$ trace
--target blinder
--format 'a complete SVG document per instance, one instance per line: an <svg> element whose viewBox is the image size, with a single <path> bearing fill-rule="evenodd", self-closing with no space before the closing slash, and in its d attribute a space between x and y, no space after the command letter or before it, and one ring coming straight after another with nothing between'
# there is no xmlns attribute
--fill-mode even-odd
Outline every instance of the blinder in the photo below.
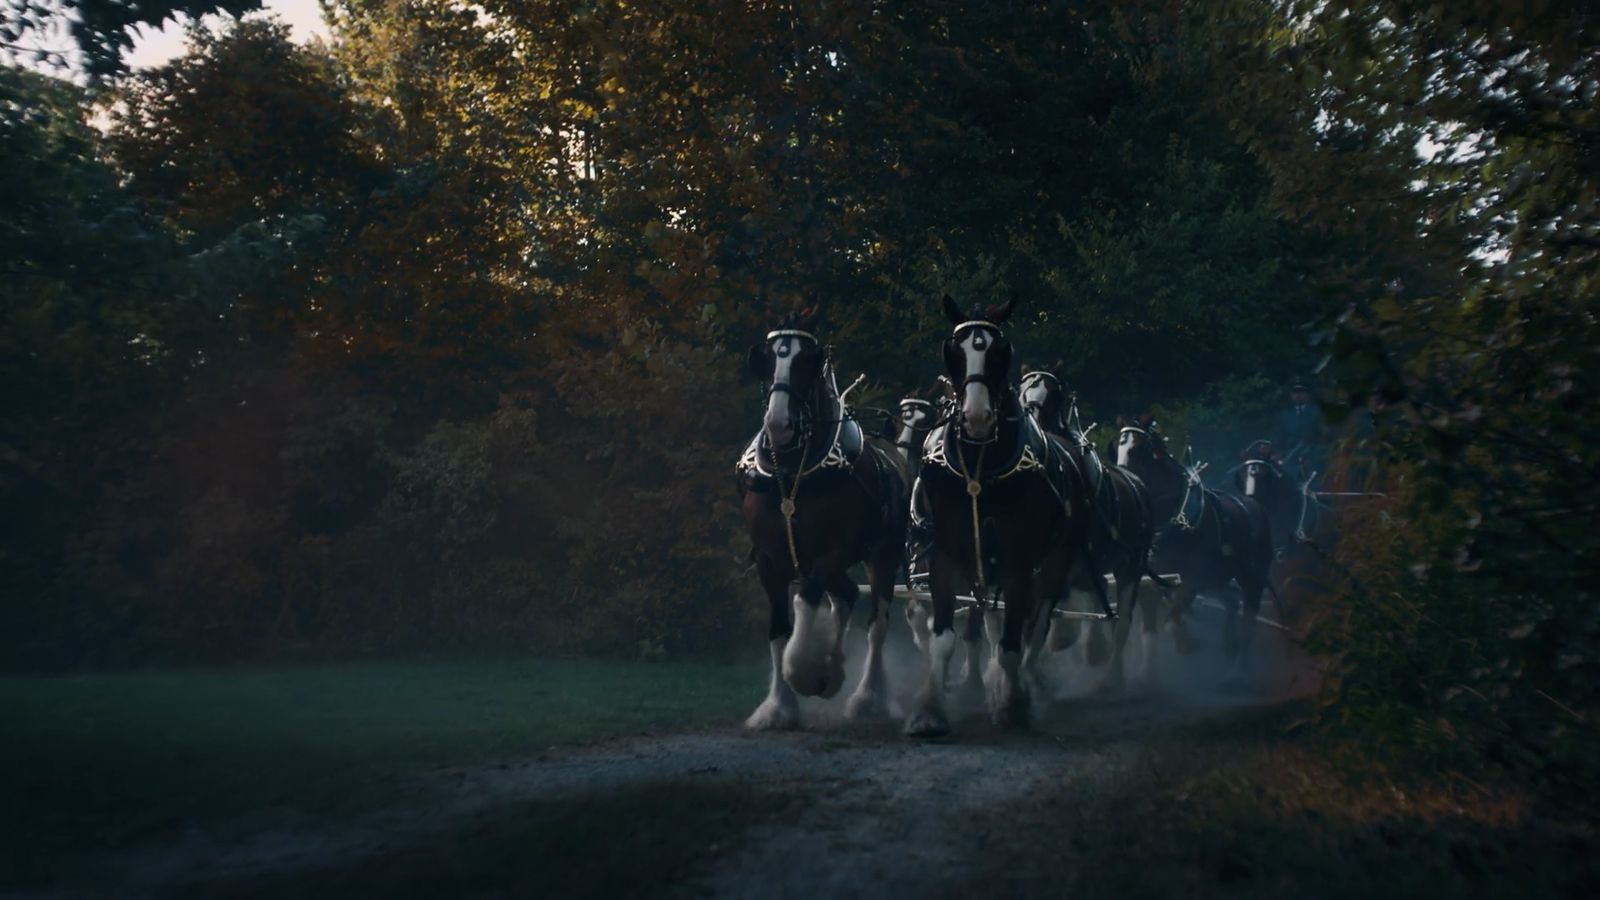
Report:
<svg viewBox="0 0 1600 900"><path fill-rule="evenodd" d="M953 381L964 376L965 358L956 340L952 337L946 340L943 345L943 353L945 369Z"/></svg>
<svg viewBox="0 0 1600 900"><path fill-rule="evenodd" d="M747 352L747 364L748 370L752 376L764 382L771 378L773 372L775 360L768 342L759 342L752 345Z"/></svg>

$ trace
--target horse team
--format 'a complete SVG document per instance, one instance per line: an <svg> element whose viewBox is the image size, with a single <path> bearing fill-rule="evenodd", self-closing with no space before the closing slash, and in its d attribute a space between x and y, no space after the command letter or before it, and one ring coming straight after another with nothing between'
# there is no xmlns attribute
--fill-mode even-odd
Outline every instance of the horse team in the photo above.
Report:
<svg viewBox="0 0 1600 900"><path fill-rule="evenodd" d="M1224 651L1242 669L1249 657L1253 621L1273 563L1275 518L1261 499L1282 495L1282 472L1265 456L1239 467L1241 495L1206 489L1199 467L1180 463L1149 416L1122 425L1112 450L1116 463L1105 463L1081 429L1059 380L1041 371L1012 382L1012 347L1003 330L1014 303L967 312L947 296L942 303L952 328L943 346L946 391L940 403L910 398L899 405L894 439L867 434L847 411L826 349L818 339L816 310L790 315L749 352L749 368L766 388L765 420L737 462L743 516L753 544L755 566L770 607L771 678L768 695L745 723L752 730L797 727L799 695L833 698L844 686L844 632L861 591L848 570L864 563L871 600L865 666L844 710L852 719L888 715L883 649L897 578L926 585L925 599L909 603L906 614L926 668L903 726L908 736L931 737L949 733L947 685L958 639L967 644L960 690L983 692L996 725L1027 727L1032 689L1043 683L1042 661L1052 647L1052 611L1061 601L1112 612L1107 576L1115 582L1115 625L1107 687L1123 687L1123 653L1137 612L1142 623L1144 677L1153 677L1160 617L1153 595L1140 604L1140 588L1147 576L1173 595L1180 648L1187 643L1180 616L1198 593L1236 584L1224 631ZM978 598L958 638L958 595ZM990 642L988 672L979 670L979 642ZM1177 575L1174 586L1156 572Z"/></svg>

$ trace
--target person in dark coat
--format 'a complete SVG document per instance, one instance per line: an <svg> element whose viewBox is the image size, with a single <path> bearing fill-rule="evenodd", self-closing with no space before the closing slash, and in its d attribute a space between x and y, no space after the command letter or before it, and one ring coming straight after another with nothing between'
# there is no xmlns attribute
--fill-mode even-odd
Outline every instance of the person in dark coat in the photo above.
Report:
<svg viewBox="0 0 1600 900"><path fill-rule="evenodd" d="M1297 379L1291 385L1289 391L1290 406L1277 417L1274 445L1282 455L1285 462L1306 471L1315 470L1321 465L1324 452L1324 429L1320 407L1315 402L1306 381Z"/></svg>

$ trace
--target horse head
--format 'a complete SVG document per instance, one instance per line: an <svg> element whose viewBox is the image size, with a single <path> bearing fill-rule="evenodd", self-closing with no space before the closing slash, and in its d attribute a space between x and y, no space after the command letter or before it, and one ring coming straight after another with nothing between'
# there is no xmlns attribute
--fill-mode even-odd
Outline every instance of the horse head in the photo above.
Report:
<svg viewBox="0 0 1600 900"><path fill-rule="evenodd" d="M822 318L815 306L785 317L763 340L749 348L748 361L750 372L766 386L766 408L763 427L769 445L776 450L793 447L806 439L816 414L815 396L825 387L827 355L814 333Z"/></svg>
<svg viewBox="0 0 1600 900"><path fill-rule="evenodd" d="M1065 389L1059 379L1049 371L1033 370L1024 374L1019 385L1019 393L1022 406L1034 419L1044 431L1060 435L1067 433Z"/></svg>
<svg viewBox="0 0 1600 900"><path fill-rule="evenodd" d="M981 443L991 441L996 437L1002 398L1008 393L1012 346L999 327L1009 318L1015 304L1014 299L1001 306L992 306L982 312L964 313L950 296L943 297L944 312L954 328L944 345L944 359L946 370L958 393L957 419L966 440Z"/></svg>
<svg viewBox="0 0 1600 900"><path fill-rule="evenodd" d="M1241 455L1241 462L1235 473L1235 485L1244 496L1254 497L1270 505L1276 499L1287 482L1287 474L1271 442L1266 440L1257 440L1248 446Z"/></svg>
<svg viewBox="0 0 1600 900"><path fill-rule="evenodd" d="M1136 417L1132 421L1119 416L1116 421L1119 429L1115 451L1118 466L1135 470L1148 469L1171 460L1165 436L1159 424L1152 415L1147 413Z"/></svg>
<svg viewBox="0 0 1600 900"><path fill-rule="evenodd" d="M913 453L920 453L923 440L934 427L938 419L938 409L933 401L916 397L907 397L900 401L896 412L897 426L895 444L909 455Z"/></svg>

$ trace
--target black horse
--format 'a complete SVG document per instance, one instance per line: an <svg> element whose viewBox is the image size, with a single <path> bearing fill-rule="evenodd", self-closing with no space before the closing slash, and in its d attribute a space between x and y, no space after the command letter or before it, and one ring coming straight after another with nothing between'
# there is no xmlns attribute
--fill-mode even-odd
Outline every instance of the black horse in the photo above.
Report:
<svg viewBox="0 0 1600 900"><path fill-rule="evenodd" d="M1286 466L1279 457L1271 441L1257 439L1242 452L1240 462L1233 472L1234 487L1240 495L1253 498L1264 508L1271 526L1272 540L1277 555L1281 557L1293 549L1297 530L1302 527L1305 517L1305 492L1302 486L1295 483Z"/></svg>
<svg viewBox="0 0 1600 900"><path fill-rule="evenodd" d="M1181 578L1174 604L1176 616L1181 617L1198 594L1234 583L1239 587L1239 599L1228 599L1224 633L1224 655L1241 670L1247 665L1256 617L1274 557L1270 527L1265 510L1253 499L1224 494L1205 488L1200 479L1201 466L1186 467L1173 458L1154 419L1147 416L1120 429L1118 440L1118 465L1131 469L1147 483L1158 528L1152 560L1158 572L1177 572ZM1251 624L1241 628L1240 603Z"/></svg>
<svg viewBox="0 0 1600 900"><path fill-rule="evenodd" d="M932 628L926 644L927 673L904 729L913 736L934 736L949 732L944 700L946 671L957 640L954 628L956 594L964 589L980 594L997 587L1005 597L1004 620L996 657L990 661L988 687L990 713L999 725L1026 726L1030 700L1020 672L1025 634L1038 631L1039 597L1059 597L1083 539L1084 484L1070 458L1025 413L1009 380L1012 350L1000 327L1009 316L1014 303L968 316L947 295L943 308L954 327L943 348L945 367L958 393L952 420L936 429L926 442L916 501L931 517L933 532L930 565Z"/></svg>
<svg viewBox="0 0 1600 900"><path fill-rule="evenodd" d="M773 669L768 697L745 722L751 729L792 728L799 724L796 694L832 697L844 681L843 635L859 589L846 570L859 561L866 564L872 599L867 660L860 684L846 705L851 717L887 714L882 651L896 575L904 568L903 544L908 504L908 484L894 448L865 436L840 399L828 353L815 338L818 315L810 310L789 317L749 352L749 368L766 386L766 413L763 425L737 463L743 514L753 545L758 574L770 604L769 642ZM787 591L798 578L798 588L791 601ZM825 592L832 598L826 609L821 603Z"/></svg>
<svg viewBox="0 0 1600 900"><path fill-rule="evenodd" d="M1074 593L1091 602L1104 596L1104 573L1114 576L1116 587L1118 616L1107 688L1120 689L1123 683L1123 654L1132 624L1133 611L1139 608L1139 589L1149 566L1149 556L1155 532L1150 500L1142 479L1122 466L1104 465L1089 439L1077 424L1073 403L1057 378L1049 372L1034 370L1023 377L1020 387L1021 401L1040 426L1058 440L1084 473L1089 491L1088 552L1069 579ZM1144 678L1153 678L1159 614L1158 603L1153 599L1143 605ZM1094 665L1102 661L1093 645L1104 638L1096 621L1087 643L1086 661Z"/></svg>
<svg viewBox="0 0 1600 900"><path fill-rule="evenodd" d="M935 402L915 397L906 397L897 406L894 445L911 466L920 466L923 446L928 434L932 431L939 417L939 410Z"/></svg>

